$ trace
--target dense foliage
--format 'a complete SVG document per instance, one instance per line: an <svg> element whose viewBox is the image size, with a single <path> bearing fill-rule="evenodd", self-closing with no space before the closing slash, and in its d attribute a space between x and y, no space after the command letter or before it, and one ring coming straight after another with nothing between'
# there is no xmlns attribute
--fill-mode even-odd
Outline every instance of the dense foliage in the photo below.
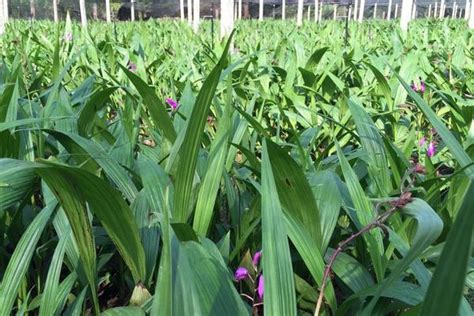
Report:
<svg viewBox="0 0 474 316"><path fill-rule="evenodd" d="M0 42L0 275L0 314L78 315L103 312L110 315L212 315L262 314L277 315L313 314L323 286L321 314L408 315L470 315L474 277L474 259L472 249L474 191L473 180L474 33L466 28L464 21L413 21L409 34L401 34L395 23L381 21L350 25L347 38L342 23L305 24L300 30L289 22L240 22L230 47L212 35L211 23L205 22L198 36L186 25L169 20L113 24L91 23L86 31L69 21L63 23L12 21Z"/></svg>

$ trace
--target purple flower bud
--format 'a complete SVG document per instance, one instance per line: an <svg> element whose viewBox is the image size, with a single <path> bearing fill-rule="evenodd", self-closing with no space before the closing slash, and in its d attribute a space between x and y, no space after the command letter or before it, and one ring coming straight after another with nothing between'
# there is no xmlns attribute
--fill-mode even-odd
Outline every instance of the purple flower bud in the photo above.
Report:
<svg viewBox="0 0 474 316"><path fill-rule="evenodd" d="M425 174L426 171L424 166L418 163L415 166L415 173L421 174Z"/></svg>
<svg viewBox="0 0 474 316"><path fill-rule="evenodd" d="M248 270L246 268L242 267L238 267L236 271L235 272L234 276L235 280L240 281L246 279L249 275Z"/></svg>
<svg viewBox="0 0 474 316"><path fill-rule="evenodd" d="M166 102L173 110L176 110L178 108L179 104L174 100L170 98L168 98L167 97Z"/></svg>
<svg viewBox="0 0 474 316"><path fill-rule="evenodd" d="M128 70L134 73L136 72L137 68L136 64L132 63L134 62L129 61L128 64Z"/></svg>
<svg viewBox="0 0 474 316"><path fill-rule="evenodd" d="M418 144L420 147L424 146L426 142L426 138L424 136L419 140Z"/></svg>
<svg viewBox="0 0 474 316"><path fill-rule="evenodd" d="M260 275L258 282L257 291L258 296L261 301L263 299L264 291L264 279L263 275Z"/></svg>
<svg viewBox="0 0 474 316"><path fill-rule="evenodd" d="M67 32L64 36L64 40L67 42L71 42L73 38L73 36L71 32Z"/></svg>
<svg viewBox="0 0 474 316"><path fill-rule="evenodd" d="M416 85L413 81L412 84L410 86L413 91L417 92L418 90Z"/></svg>
<svg viewBox="0 0 474 316"><path fill-rule="evenodd" d="M428 147L427 152L428 157L430 157L430 158L434 156L436 152L436 147L434 143L432 142L430 142Z"/></svg>
<svg viewBox="0 0 474 316"><path fill-rule="evenodd" d="M255 253L252 260L253 265L256 267L258 266L262 253L263 252L259 251Z"/></svg>
<svg viewBox="0 0 474 316"><path fill-rule="evenodd" d="M419 92L424 93L426 89L426 86L424 81L421 81L420 83Z"/></svg>

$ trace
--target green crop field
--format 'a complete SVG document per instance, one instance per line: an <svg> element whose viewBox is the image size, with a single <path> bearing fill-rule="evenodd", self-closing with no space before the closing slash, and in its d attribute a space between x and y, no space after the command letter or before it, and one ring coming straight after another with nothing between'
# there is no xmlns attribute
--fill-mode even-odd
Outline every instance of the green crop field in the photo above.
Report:
<svg viewBox="0 0 474 316"><path fill-rule="evenodd" d="M218 27L205 20L196 35L187 24L170 19L128 23L90 23L86 30L68 20L62 22L11 20L0 40L0 315L264 315L472 315L474 280L473 230L474 226L474 33L463 20L413 20L408 33L401 32L397 21L349 22L347 36L344 22L305 23L301 28L288 21L238 21L231 40L219 40Z"/></svg>

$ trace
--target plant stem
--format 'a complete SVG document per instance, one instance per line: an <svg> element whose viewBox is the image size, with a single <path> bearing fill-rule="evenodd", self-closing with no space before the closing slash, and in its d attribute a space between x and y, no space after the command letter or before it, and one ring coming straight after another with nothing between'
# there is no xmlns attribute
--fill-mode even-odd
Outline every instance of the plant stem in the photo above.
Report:
<svg viewBox="0 0 474 316"><path fill-rule="evenodd" d="M390 202L391 207L387 211L380 215L372 222L364 227L360 230L341 242L331 256L323 274L323 278L320 291L315 310L314 315L319 316L327 281L332 267L337 257L344 249L348 244L358 237L371 230L377 227L384 229L384 222L399 209L405 206L409 202L411 201L411 192L403 192L397 200Z"/></svg>

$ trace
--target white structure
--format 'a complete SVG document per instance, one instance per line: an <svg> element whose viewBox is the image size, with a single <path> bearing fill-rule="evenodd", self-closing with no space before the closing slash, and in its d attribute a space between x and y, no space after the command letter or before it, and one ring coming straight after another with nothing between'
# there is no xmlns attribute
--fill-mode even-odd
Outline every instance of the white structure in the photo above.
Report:
<svg viewBox="0 0 474 316"><path fill-rule="evenodd" d="M417 11L416 13L417 5L416 7L416 2L413 2L412 14L411 19L415 19L416 17Z"/></svg>
<svg viewBox="0 0 474 316"><path fill-rule="evenodd" d="M135 0L131 0L131 21L135 21Z"/></svg>
<svg viewBox="0 0 474 316"><path fill-rule="evenodd" d="M333 9L333 20L336 20L337 18L337 8L338 8L337 4L334 4Z"/></svg>
<svg viewBox="0 0 474 316"><path fill-rule="evenodd" d="M319 16L319 21L322 21L322 16L323 8L323 4L320 5Z"/></svg>
<svg viewBox="0 0 474 316"><path fill-rule="evenodd" d="M468 20L469 18L470 6L471 4L469 0L466 1L464 16L464 19Z"/></svg>
<svg viewBox="0 0 474 316"><path fill-rule="evenodd" d="M428 18L432 17L431 16L431 11L432 9L431 2L428 7Z"/></svg>
<svg viewBox="0 0 474 316"><path fill-rule="evenodd" d="M303 22L303 0L298 0L297 7L297 26L302 26ZM263 11L263 5L262 7L262 13ZM262 4L262 2L264 1L260 0Z"/></svg>
<svg viewBox="0 0 474 316"><path fill-rule="evenodd" d="M377 2L374 4L373 19L376 19L377 17L377 7L378 3Z"/></svg>
<svg viewBox="0 0 474 316"><path fill-rule="evenodd" d="M456 18L457 6L456 2L453 3L452 12L452 17L450 18L454 19Z"/></svg>
<svg viewBox="0 0 474 316"><path fill-rule="evenodd" d="M8 0L0 0L0 35L3 35L5 31L5 24L7 23L8 19ZM4 9L7 8L7 10Z"/></svg>
<svg viewBox="0 0 474 316"><path fill-rule="evenodd" d="M389 0L387 11L387 20L390 20L391 18L391 12L392 4L392 0Z"/></svg>
<svg viewBox="0 0 474 316"><path fill-rule="evenodd" d="M200 0L194 0L193 3L193 29L196 34L199 28L200 20Z"/></svg>
<svg viewBox="0 0 474 316"><path fill-rule="evenodd" d="M106 14L106 20L109 24L111 21L111 15L110 4L110 0L105 0Z"/></svg>
<svg viewBox="0 0 474 316"><path fill-rule="evenodd" d="M403 0L402 3L402 8L400 25L401 29L406 32L408 29L408 24L410 20L412 13L413 0Z"/></svg>
<svg viewBox="0 0 474 316"><path fill-rule="evenodd" d="M440 8L439 12L439 16L440 20L442 18L444 18L444 9L445 3L444 5L445 1L443 0L441 0Z"/></svg>
<svg viewBox="0 0 474 316"><path fill-rule="evenodd" d="M192 6L192 0L187 0L187 12L188 24L191 25L193 24Z"/></svg>
<svg viewBox="0 0 474 316"><path fill-rule="evenodd" d="M438 9L438 2L435 2L434 10L433 13L433 17L436 18L439 16L437 15Z"/></svg>
<svg viewBox="0 0 474 316"><path fill-rule="evenodd" d="M260 0L259 3L259 21L263 21L263 13L264 5L263 0Z"/></svg>
<svg viewBox="0 0 474 316"><path fill-rule="evenodd" d="M319 21L319 0L315 0L314 3L314 21L317 22Z"/></svg>
<svg viewBox="0 0 474 316"><path fill-rule="evenodd" d="M234 1L232 0L222 0L220 1L221 7L221 13L220 34L221 38L228 37L231 33L233 29L234 25L234 19L233 21L234 15Z"/></svg>
<svg viewBox="0 0 474 316"><path fill-rule="evenodd" d="M359 12L358 21L361 23L363 20L364 14L365 0L360 0Z"/></svg>
<svg viewBox="0 0 474 316"><path fill-rule="evenodd" d="M242 0L238 0L238 19L241 20L242 18Z"/></svg>
<svg viewBox="0 0 474 316"><path fill-rule="evenodd" d="M184 5L184 0L180 0L180 17L181 21L184 21L185 20Z"/></svg>
<svg viewBox="0 0 474 316"><path fill-rule="evenodd" d="M352 6L349 6L348 10L347 17L349 21L352 19Z"/></svg>
<svg viewBox="0 0 474 316"><path fill-rule="evenodd" d="M470 7L469 20L468 24L470 29L474 29L474 2L472 3L471 3Z"/></svg>
<svg viewBox="0 0 474 316"><path fill-rule="evenodd" d="M398 6L399 8L398 3L396 3L395 6L394 18L395 20L398 16Z"/></svg>
<svg viewBox="0 0 474 316"><path fill-rule="evenodd" d="M81 23L81 24L83 28L87 27L87 20L86 13L85 0L79 0L80 9Z"/></svg>
<svg viewBox="0 0 474 316"><path fill-rule="evenodd" d="M356 20L357 20L358 16L357 17L358 7L358 1L360 0L356 0L354 1L353 12L353 19Z"/></svg>
<svg viewBox="0 0 474 316"><path fill-rule="evenodd" d="M311 13L311 7L312 6L308 5L307 16L307 20L310 21Z"/></svg>
<svg viewBox="0 0 474 316"><path fill-rule="evenodd" d="M286 18L286 0L282 0L282 20L285 20Z"/></svg>
<svg viewBox="0 0 474 316"><path fill-rule="evenodd" d="M36 15L36 11L35 0L31 0L29 1L30 5L30 17L33 19L35 19Z"/></svg>
<svg viewBox="0 0 474 316"><path fill-rule="evenodd" d="M53 14L54 22L58 22L58 15L57 0L53 0Z"/></svg>

